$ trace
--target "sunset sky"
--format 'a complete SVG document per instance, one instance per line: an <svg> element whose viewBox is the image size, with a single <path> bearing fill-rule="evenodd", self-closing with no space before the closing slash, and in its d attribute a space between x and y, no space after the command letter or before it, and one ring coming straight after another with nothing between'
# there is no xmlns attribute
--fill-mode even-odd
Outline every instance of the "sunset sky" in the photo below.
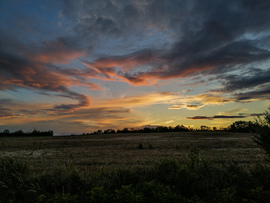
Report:
<svg viewBox="0 0 270 203"><path fill-rule="evenodd" d="M145 126L171 126L182 125L198 128L202 125L219 128L227 126L238 120L252 121L267 110L270 103L270 0L264 0L111 0L43 0L0 0L0 132L7 128L11 131L22 130L53 130L55 134L64 134L92 132L101 129L141 128Z"/></svg>

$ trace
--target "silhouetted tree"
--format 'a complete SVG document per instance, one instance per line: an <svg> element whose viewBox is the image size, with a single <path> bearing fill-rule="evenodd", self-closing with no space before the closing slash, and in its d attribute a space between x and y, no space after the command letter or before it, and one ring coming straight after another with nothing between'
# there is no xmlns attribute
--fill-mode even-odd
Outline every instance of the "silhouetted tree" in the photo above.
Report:
<svg viewBox="0 0 270 203"><path fill-rule="evenodd" d="M7 129L6 129L3 131L3 135L9 135L10 133L11 132Z"/></svg>
<svg viewBox="0 0 270 203"><path fill-rule="evenodd" d="M104 134L111 134L115 133L115 130L113 129L106 129L108 130L104 130Z"/></svg>
<svg viewBox="0 0 270 203"><path fill-rule="evenodd" d="M190 130L186 127L182 125L180 126L181 125L177 125L174 129L174 131L179 132L184 131L188 131Z"/></svg>
<svg viewBox="0 0 270 203"><path fill-rule="evenodd" d="M209 129L209 127L207 126L201 126L201 131L208 131Z"/></svg>
<svg viewBox="0 0 270 203"><path fill-rule="evenodd" d="M270 161L270 114L267 110L264 115L264 117L262 120L259 116L258 120L256 120L256 125L254 129L253 128L254 134L253 139L258 145L262 147L265 151L268 156L268 161ZM270 111L270 108L269 109Z"/></svg>
<svg viewBox="0 0 270 203"><path fill-rule="evenodd" d="M14 132L14 135L19 136L25 135L23 134L25 133L21 130L18 130Z"/></svg>
<svg viewBox="0 0 270 203"><path fill-rule="evenodd" d="M255 124L251 121L237 121L233 123L233 124L229 126L228 131L235 132L244 132L246 133L251 132L254 127Z"/></svg>

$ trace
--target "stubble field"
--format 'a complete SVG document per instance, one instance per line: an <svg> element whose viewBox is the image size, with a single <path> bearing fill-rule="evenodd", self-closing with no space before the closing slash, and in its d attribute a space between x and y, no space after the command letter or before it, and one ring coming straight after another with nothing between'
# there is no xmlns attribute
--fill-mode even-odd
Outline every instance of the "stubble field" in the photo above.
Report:
<svg viewBox="0 0 270 203"><path fill-rule="evenodd" d="M204 132L197 131L195 132L180 132L158 133L103 134L83 136L47 137L10 137L0 138L0 157L14 157L22 160L29 164L34 171L39 171L52 169L56 167L65 167L74 166L81 171L86 171L90 169L111 168L141 167L153 164L159 159L164 158L183 160L188 157L191 151L199 152L199 156L217 164L225 162L234 162L243 165L250 165L262 163L264 159L263 151L252 141L252 134L245 133L212 132L208 131Z"/></svg>

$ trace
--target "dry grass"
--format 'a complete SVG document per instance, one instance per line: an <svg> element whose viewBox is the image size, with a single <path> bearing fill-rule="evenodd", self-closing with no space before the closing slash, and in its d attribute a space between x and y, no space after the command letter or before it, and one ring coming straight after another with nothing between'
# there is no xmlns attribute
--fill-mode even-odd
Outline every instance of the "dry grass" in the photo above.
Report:
<svg viewBox="0 0 270 203"><path fill-rule="evenodd" d="M166 157L177 159L185 158L190 150L196 148L200 150L200 155L216 163L223 161L235 161L235 162L248 165L263 162L263 152L252 140L252 134L219 132L173 132L169 133L123 134L109 134L82 136L54 137L20 137L0 138L0 156L10 156L22 159L29 163L35 171L50 169L56 167L66 167L70 165L74 165L80 170L84 171L95 168L96 169L106 167L122 167L143 166L147 164L156 162L158 159ZM139 143L144 149L138 149Z"/></svg>

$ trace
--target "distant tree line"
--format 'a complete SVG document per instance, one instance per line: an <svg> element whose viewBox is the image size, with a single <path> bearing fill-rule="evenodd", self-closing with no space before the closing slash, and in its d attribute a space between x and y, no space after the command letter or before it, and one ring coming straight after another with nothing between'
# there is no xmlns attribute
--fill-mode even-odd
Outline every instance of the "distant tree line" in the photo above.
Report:
<svg viewBox="0 0 270 203"><path fill-rule="evenodd" d="M155 127L145 127L141 129L137 129L131 128L132 129L126 128L121 129L123 130L118 129L118 130L111 129L103 130L105 131L99 130L92 133L83 133L83 135L103 134L107 134L122 133L150 133L167 132L183 132L192 131L193 129L185 127L186 126L180 125L178 125L174 127L168 126L160 126L153 128Z"/></svg>
<svg viewBox="0 0 270 203"><path fill-rule="evenodd" d="M53 131L49 130L50 131L42 131L34 130L30 132L23 132L22 130L18 130L14 132L11 132L7 129L6 129L2 132L0 132L0 136L27 136L53 136Z"/></svg>
<svg viewBox="0 0 270 203"><path fill-rule="evenodd" d="M186 127L183 125L178 125L174 127L168 126L149 127L145 127L141 129L125 128L116 130L112 129L108 129L103 131L102 130L98 130L94 132L90 133L83 133L83 135L104 134L125 133L148 133L169 132L178 132L199 131L217 131L232 132L247 133L256 131L256 130L259 126L258 122L246 121L237 121L232 124L226 128L220 128L214 127L202 126L198 129L194 129L192 128Z"/></svg>
<svg viewBox="0 0 270 203"><path fill-rule="evenodd" d="M237 121L232 124L226 128L222 128L218 129L215 127L201 126L200 129L195 129L187 127L183 125L178 125L174 127L168 126L149 127L145 127L141 129L125 128L116 130L112 129L102 130L98 130L94 132L90 133L83 133L82 135L104 134L125 133L149 133L170 132L178 132L199 131L215 131L234 132L245 133L254 132L259 127L259 123L258 122L246 121ZM0 132L0 137L3 136L53 136L54 132L50 130L48 131L42 131L34 130L30 132L23 132L22 130L18 130L14 132L10 132L7 128L2 132Z"/></svg>

